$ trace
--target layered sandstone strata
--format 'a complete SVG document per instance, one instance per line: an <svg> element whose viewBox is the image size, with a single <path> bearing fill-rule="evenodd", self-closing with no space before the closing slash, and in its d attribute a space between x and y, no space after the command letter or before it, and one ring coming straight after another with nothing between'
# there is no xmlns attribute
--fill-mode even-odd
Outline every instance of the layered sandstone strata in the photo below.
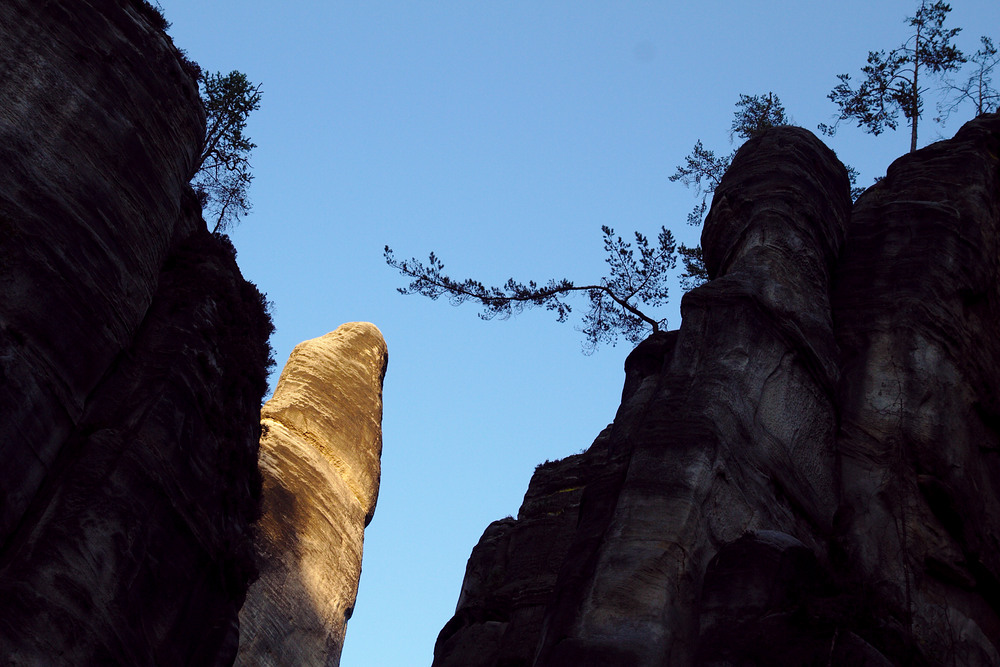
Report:
<svg viewBox="0 0 1000 667"><path fill-rule="evenodd" d="M14 0L0 4L0 387L0 658L4 665L231 665L238 646L238 612L254 572L251 526L259 511L260 478L256 468L260 402L266 387L271 325L260 293L242 278L229 241L209 234L188 181L205 133L203 114L191 68L142 2L110 0L56 1Z"/></svg>
<svg viewBox="0 0 1000 667"><path fill-rule="evenodd" d="M616 419L587 452L538 468L518 517L491 524L472 553L455 617L441 630L434 665L638 666L729 665L1000 665L1000 337L1000 115L986 115L966 125L955 137L901 158L851 207L845 169L809 131L776 127L742 146L716 192L701 240L711 281L684 296L680 330L656 335L639 345L626 362L625 391Z"/></svg>
<svg viewBox="0 0 1000 667"><path fill-rule="evenodd" d="M263 434L260 455L264 501L257 548L261 577L251 588L241 615L241 645L238 664L261 666L338 666L347 623L354 606L361 569L364 529L372 519L378 494L381 450L382 385L387 363L387 347L376 326L363 322L346 324L324 336L301 343L294 349L279 379L274 395L262 409Z"/></svg>

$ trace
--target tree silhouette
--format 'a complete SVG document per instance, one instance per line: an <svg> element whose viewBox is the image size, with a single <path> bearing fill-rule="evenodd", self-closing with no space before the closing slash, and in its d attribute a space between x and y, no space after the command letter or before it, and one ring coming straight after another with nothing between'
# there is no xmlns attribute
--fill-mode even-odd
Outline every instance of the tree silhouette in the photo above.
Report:
<svg viewBox="0 0 1000 667"><path fill-rule="evenodd" d="M220 232L235 225L252 208L247 190L254 177L251 172L250 155L256 145L244 133L249 115L260 107L261 86L252 84L243 72L233 71L224 76L220 72L202 75L198 82L206 115L206 133L192 183L203 207L215 220L213 231Z"/></svg>
<svg viewBox="0 0 1000 667"><path fill-rule="evenodd" d="M566 298L574 292L586 292L590 307L583 317L584 352L590 354L602 343L614 345L619 335L635 345L649 334L660 331L665 321L647 313L648 309L663 306L668 301L667 271L676 267L676 245L671 232L661 227L655 246L640 232L635 232L635 246L616 236L610 227L602 226L609 273L594 284L577 285L566 279L554 279L540 285L534 281L523 283L510 278L502 287L487 287L475 279L455 280L444 274L444 263L431 251L427 265L415 259L397 260L388 245L383 249L387 264L412 280L406 288L397 288L401 294L420 294L434 300L446 295L453 306L470 301L477 303L482 309L479 315L482 319L508 318L534 306L556 312L558 322L566 321L572 309Z"/></svg>
<svg viewBox="0 0 1000 667"><path fill-rule="evenodd" d="M895 130L898 126L898 114L901 110L911 129L911 153L917 149L918 122L923 110L924 95L928 89L923 83L922 74L940 74L958 69L965 59L961 51L950 42L960 32L961 28L945 29L944 22L951 9L949 4L939 1L930 4L923 0L915 16L906 19L913 32L904 44L890 51L869 51L867 65L862 67L863 81L855 88L848 73L837 75L840 82L827 97L840 108L834 125L819 124L819 129L832 137L841 121L856 120L857 126L876 136L888 129Z"/></svg>
<svg viewBox="0 0 1000 667"><path fill-rule="evenodd" d="M694 226L701 225L708 207L708 202L731 163L737 149L726 155L719 156L704 147L699 139L692 151L669 179L693 188L700 201L687 216L687 224ZM758 135L770 128L789 124L788 117L779 97L771 91L763 95L750 95L740 94L730 131L730 140L739 137L745 141ZM678 251L685 269L679 277L683 290L688 291L707 281L708 277L700 245L688 246L681 244Z"/></svg>
<svg viewBox="0 0 1000 667"><path fill-rule="evenodd" d="M941 118L945 119L960 106L967 102L973 103L976 116L986 113L995 112L1000 106L1000 92L993 87L992 75L1000 61L997 49L990 37L980 36L981 47L966 61L973 64L973 69L963 83L957 83L949 78L945 78L945 93L951 98L940 107L942 114Z"/></svg>

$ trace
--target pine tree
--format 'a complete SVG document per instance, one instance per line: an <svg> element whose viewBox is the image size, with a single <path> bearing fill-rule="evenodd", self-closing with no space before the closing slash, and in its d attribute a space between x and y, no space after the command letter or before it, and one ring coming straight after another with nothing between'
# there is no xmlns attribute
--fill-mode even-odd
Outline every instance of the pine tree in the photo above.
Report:
<svg viewBox="0 0 1000 667"><path fill-rule="evenodd" d="M736 149L727 155L718 156L714 151L707 150L699 139L690 154L686 156L684 164L678 166L674 174L668 178L673 182L680 182L688 187L693 187L700 201L687 216L687 224L694 226L701 225L708 207L708 202L732 162ZM747 141L770 128L789 124L789 119L779 97L772 92L761 95L739 95L730 130L730 141L737 137ZM686 292L709 280L704 263L701 245L689 246L681 244L678 251L685 271L680 275L681 286Z"/></svg>
<svg viewBox="0 0 1000 667"><path fill-rule="evenodd" d="M245 133L248 116L260 107L261 85L252 85L246 75L236 70L224 76L220 73L202 75L199 81L206 118L206 132L192 182L204 209L215 219L213 231L220 232L234 225L240 218L248 213L251 207L248 191L253 176L249 157L256 146Z"/></svg>
<svg viewBox="0 0 1000 667"><path fill-rule="evenodd" d="M938 120L945 119L958 108L966 103L972 103L976 116L986 113L996 112L1000 106L1000 92L993 87L992 75L1000 61L997 48L989 37L980 36L981 47L966 60L973 65L972 71L962 83L957 83L949 77L945 79L945 93L948 98L940 107L942 115Z"/></svg>
<svg viewBox="0 0 1000 667"><path fill-rule="evenodd" d="M837 75L840 82L828 96L840 109L834 125L820 124L819 129L832 137L841 121L854 120L869 133L877 136L887 129L895 130L898 126L898 114L902 112L911 129L910 152L917 150L918 122L923 112L925 94L929 89L923 77L929 75L940 75L957 69L966 61L961 51L952 44L952 40L960 32L960 28L945 29L944 22L951 9L949 4L939 1L932 3L923 0L915 16L906 18L913 34L900 46L890 51L869 51L867 65L861 68L864 78L855 89L849 74Z"/></svg>
<svg viewBox="0 0 1000 667"><path fill-rule="evenodd" d="M668 300L667 271L676 267L676 245L671 232L661 227L655 246L642 234L635 232L635 249L607 226L602 226L609 273L594 284L578 285L566 279L554 279L540 285L534 281L523 283L510 279L501 287L487 287L475 279L455 280L445 275L442 261L432 252L427 265L415 259L397 260L388 245L384 250L386 263L412 280L406 288L397 288L401 294L420 294L433 300L446 295L453 306L471 301L481 306L481 319L507 318L531 307L542 307L556 313L558 322L565 322L573 309L565 298L576 292L585 292L589 300L589 309L583 318L584 352L590 354L602 343L615 344L619 335L635 345L651 333L659 332L666 322L649 313L649 309L664 306Z"/></svg>

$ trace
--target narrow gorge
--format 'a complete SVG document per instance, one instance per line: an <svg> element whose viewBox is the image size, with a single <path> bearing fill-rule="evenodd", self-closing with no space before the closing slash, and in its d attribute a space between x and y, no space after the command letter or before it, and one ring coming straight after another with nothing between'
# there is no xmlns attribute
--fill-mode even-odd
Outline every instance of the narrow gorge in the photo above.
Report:
<svg viewBox="0 0 1000 667"><path fill-rule="evenodd" d="M776 127L744 144L715 192L702 240L710 281L683 296L681 328L654 334L628 354L618 415L583 453L537 466L517 516L490 523L471 552L454 615L436 638L435 667L996 666L1000 662L1000 114L983 114L953 136L900 158L853 204L846 170L830 149L802 127ZM380 487L386 342L375 325L354 321L296 347L265 405L273 328L263 294L241 274L229 237L208 232L190 179L206 133L195 70L145 0L13 1L0 3L0 524L0 665L337 666L358 591L365 528L372 519Z"/></svg>

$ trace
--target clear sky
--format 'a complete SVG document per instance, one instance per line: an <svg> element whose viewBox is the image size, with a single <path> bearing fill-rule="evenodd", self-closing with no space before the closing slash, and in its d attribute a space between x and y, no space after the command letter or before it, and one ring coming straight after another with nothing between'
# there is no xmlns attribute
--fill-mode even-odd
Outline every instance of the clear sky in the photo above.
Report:
<svg viewBox="0 0 1000 667"><path fill-rule="evenodd" d="M452 615L469 553L490 521L516 513L536 463L581 451L614 417L621 394L626 343L584 357L576 320L559 325L548 311L531 311L508 321L481 321L472 307L395 293L405 280L382 261L386 243L402 258L437 252L453 275L500 283L508 278L597 280L604 270L600 227L606 223L623 235L639 230L653 238L664 223L689 244L700 232L684 224L695 194L667 178L699 139L722 154L731 150L728 132L738 94L777 93L795 123L811 129L832 119L835 108L826 98L839 73L857 73L870 49L894 48L908 36L904 18L916 10L915 0L620 2L521 0L406 2L350 1L160 0L175 42L208 71L240 70L264 86L262 105L248 124L254 142L253 211L232 234L242 272L273 300L279 369L295 344L359 319L376 323L387 340L390 357L384 392L382 485L375 517L366 533L362 580L342 659L344 667L430 665L436 635ZM910 146L907 127L874 138L847 124L828 144L869 183ZM1000 1L955 0L948 24L961 28L959 47L974 52L980 33L1000 37ZM920 145L951 134L971 112L958 113L946 127L932 123L937 94L930 91ZM677 286L663 315L677 328L681 292Z"/></svg>

